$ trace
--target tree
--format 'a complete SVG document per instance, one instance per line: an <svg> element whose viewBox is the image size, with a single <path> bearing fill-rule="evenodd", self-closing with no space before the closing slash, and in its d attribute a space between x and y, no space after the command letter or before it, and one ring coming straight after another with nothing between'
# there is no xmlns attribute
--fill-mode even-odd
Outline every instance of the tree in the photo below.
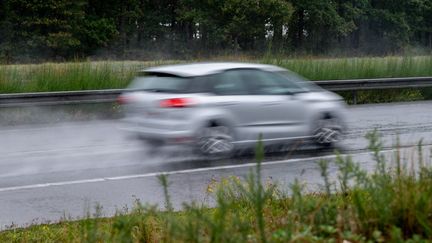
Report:
<svg viewBox="0 0 432 243"><path fill-rule="evenodd" d="M183 0L179 16L180 20L191 22L196 27L195 32L202 45L207 48L225 48L237 50L249 50L262 49L269 38L270 37L276 36L275 41L282 42L282 32L283 26L287 24L292 11L291 5L285 1L281 0L218 0L206 0L202 1L198 0Z"/></svg>
<svg viewBox="0 0 432 243"><path fill-rule="evenodd" d="M9 0L10 16L13 27L16 32L15 40L24 40L22 44L27 50L36 49L43 49L51 51L54 55L67 56L71 55L80 44L80 40L77 38L75 28L80 24L84 17L83 6L84 2L81 0L75 0L71 1L65 0L48 0L44 1L30 0Z"/></svg>
<svg viewBox="0 0 432 243"><path fill-rule="evenodd" d="M0 60L4 60L7 63L11 62L13 49L12 41L14 33L14 31L12 23L10 17L10 11L9 2L8 0L4 0L4 1L0 3Z"/></svg>
<svg viewBox="0 0 432 243"><path fill-rule="evenodd" d="M86 20L91 22L84 26L85 32L88 33L88 46L93 48L107 45L109 43L115 43L120 46L123 53L126 49L130 47L131 41L137 33L138 26L137 24L142 13L139 0L126 0L122 1L114 0L87 0L86 11L85 9L86 16Z"/></svg>
<svg viewBox="0 0 432 243"><path fill-rule="evenodd" d="M409 43L411 31L406 15L405 8L408 5L406 0L383 1L375 0L371 0L371 7L368 12L369 18L369 27L371 37L373 41L372 48L373 46L373 52L380 52L380 50L387 50L391 52L396 52Z"/></svg>
<svg viewBox="0 0 432 243"><path fill-rule="evenodd" d="M338 10L344 9L348 6L346 5L337 4L337 2L329 0L312 0L308 1L300 0L293 0L293 5L296 9L290 25L291 32L290 33L292 43L295 48L301 48L315 52L321 53L326 51L339 37L345 37L354 31L356 27L354 21L349 18L345 19Z"/></svg>
<svg viewBox="0 0 432 243"><path fill-rule="evenodd" d="M392 1L372 0L123 0L0 0L0 58L9 62L15 58L19 59L23 56L52 59L60 57L65 59L77 56L86 56L101 48L109 51L119 57L126 58L129 49L141 49L149 54L160 52L168 53L175 57L188 57L214 54L214 52L245 52L259 54L269 51L287 53L305 52L319 55L337 51L370 54L383 54L403 52L407 47L416 46L426 49L432 49L432 0L396 0Z"/></svg>

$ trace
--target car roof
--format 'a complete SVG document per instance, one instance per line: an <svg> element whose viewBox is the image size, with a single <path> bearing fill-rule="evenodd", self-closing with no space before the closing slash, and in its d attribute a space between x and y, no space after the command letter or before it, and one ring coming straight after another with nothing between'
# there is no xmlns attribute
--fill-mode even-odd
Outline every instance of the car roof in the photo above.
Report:
<svg viewBox="0 0 432 243"><path fill-rule="evenodd" d="M146 73L162 73L185 77L201 76L206 75L222 72L227 70L236 69L257 69L269 71L282 71L286 69L271 65L260 64L246 63L239 63L223 62L215 63L201 63L187 64L171 65L154 67L142 70L141 72Z"/></svg>

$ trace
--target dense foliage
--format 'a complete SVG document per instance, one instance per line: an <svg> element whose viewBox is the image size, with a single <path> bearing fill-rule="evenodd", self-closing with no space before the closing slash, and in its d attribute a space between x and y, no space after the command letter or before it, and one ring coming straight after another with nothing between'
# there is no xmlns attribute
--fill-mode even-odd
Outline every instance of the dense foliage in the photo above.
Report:
<svg viewBox="0 0 432 243"><path fill-rule="evenodd" d="M390 1L368 0L128 0L121 1L116 0L1 0L0 5L0 57L4 62L36 58L69 58L100 54L104 51L116 57L131 57L131 54L149 58L170 56L180 58L228 53L245 53L260 54L269 52L284 54L327 54L331 52L362 54L386 54L405 51L409 49L428 51L432 46L432 0L396 0Z"/></svg>

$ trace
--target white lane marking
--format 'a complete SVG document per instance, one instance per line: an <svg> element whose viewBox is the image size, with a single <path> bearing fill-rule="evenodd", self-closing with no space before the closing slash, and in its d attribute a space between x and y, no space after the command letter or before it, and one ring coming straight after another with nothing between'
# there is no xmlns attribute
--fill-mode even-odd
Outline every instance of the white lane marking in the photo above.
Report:
<svg viewBox="0 0 432 243"><path fill-rule="evenodd" d="M57 186L63 186L81 184L123 180L136 179L142 178L155 177L159 175L169 175L184 174L201 172L212 171L227 169L243 168L252 167L256 166L256 163L246 163L246 164L219 166L205 168L201 168L182 170L166 172L158 172L143 174L139 174L123 176L98 178L80 180L57 182L36 184L30 185L19 186L0 188L0 193L3 192L17 191L21 190L43 188ZM282 160L262 163L262 166L285 164L298 162L315 160L320 159L333 159L337 157L337 155L328 155L326 156L312 157L286 160ZM373 153L371 152L361 152L363 153L347 154L345 155L357 155L355 156L364 155L368 155ZM384 152L395 151L393 150L386 150Z"/></svg>

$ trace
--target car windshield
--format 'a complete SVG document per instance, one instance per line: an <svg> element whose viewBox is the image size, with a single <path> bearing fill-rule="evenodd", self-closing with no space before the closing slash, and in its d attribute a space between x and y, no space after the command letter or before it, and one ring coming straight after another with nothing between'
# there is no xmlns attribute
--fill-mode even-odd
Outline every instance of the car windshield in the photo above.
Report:
<svg viewBox="0 0 432 243"><path fill-rule="evenodd" d="M136 90L140 90L152 92L175 93L186 93L190 91L191 84L192 78L187 78L169 75L164 75L148 74L150 75L140 76L136 77L128 87L130 89Z"/></svg>
<svg viewBox="0 0 432 243"><path fill-rule="evenodd" d="M291 71L287 70L279 72L278 73L282 75L286 78L294 83L306 92L318 92L323 91L323 89L311 81Z"/></svg>

